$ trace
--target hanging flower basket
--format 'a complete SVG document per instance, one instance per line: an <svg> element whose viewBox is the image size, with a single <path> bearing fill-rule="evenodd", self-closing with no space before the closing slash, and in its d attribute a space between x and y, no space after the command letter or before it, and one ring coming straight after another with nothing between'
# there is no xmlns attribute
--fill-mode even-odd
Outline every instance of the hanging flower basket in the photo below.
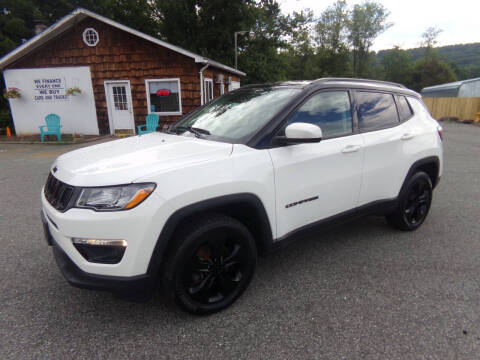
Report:
<svg viewBox="0 0 480 360"><path fill-rule="evenodd" d="M71 87L73 88L68 88L66 91L66 95L73 96L78 95L76 94L81 94L82 91L81 90L79 87Z"/></svg>
<svg viewBox="0 0 480 360"><path fill-rule="evenodd" d="M5 99L14 99L22 97L18 88L10 87L12 88L4 89L4 93L3 95Z"/></svg>

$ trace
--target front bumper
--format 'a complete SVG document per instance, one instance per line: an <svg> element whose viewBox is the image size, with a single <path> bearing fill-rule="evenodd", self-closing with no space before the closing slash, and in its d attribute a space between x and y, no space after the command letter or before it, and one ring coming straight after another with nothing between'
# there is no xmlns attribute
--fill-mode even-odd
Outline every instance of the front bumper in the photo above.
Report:
<svg viewBox="0 0 480 360"><path fill-rule="evenodd" d="M111 276L99 275L85 272L78 267L61 248L56 242L50 231L47 219L42 210L41 215L46 241L53 249L54 257L60 270L67 281L73 286L86 289L109 291L120 295L127 296L134 295L143 298L150 296L155 288L155 279L146 274L137 276L127 277Z"/></svg>
<svg viewBox="0 0 480 360"><path fill-rule="evenodd" d="M60 212L53 208L46 199L42 190L41 196L42 204L42 212L47 221L51 237L56 244L80 270L86 273L102 276L127 278L148 275L150 261L155 247L167 215L170 213L165 207L164 201L154 193L139 206L127 211L111 212L96 212L92 210L72 208L65 212ZM73 245L72 238L97 239L119 239L127 241L128 246L120 262L114 264L91 262L87 261Z"/></svg>

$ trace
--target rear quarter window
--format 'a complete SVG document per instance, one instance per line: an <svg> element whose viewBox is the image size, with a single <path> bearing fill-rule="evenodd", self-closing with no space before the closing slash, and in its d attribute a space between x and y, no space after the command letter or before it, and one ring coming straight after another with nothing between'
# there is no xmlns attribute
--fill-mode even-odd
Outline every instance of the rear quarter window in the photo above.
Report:
<svg viewBox="0 0 480 360"><path fill-rule="evenodd" d="M413 114L413 112L405 96L396 96L395 98L399 115L400 121L404 121L410 118Z"/></svg>
<svg viewBox="0 0 480 360"><path fill-rule="evenodd" d="M418 99L410 97L407 98L409 99L407 99L414 113L419 114L423 114L429 117L431 117L430 111L422 101Z"/></svg>
<svg viewBox="0 0 480 360"><path fill-rule="evenodd" d="M361 91L357 91L356 95L358 107L358 115L359 127L362 132L377 130L398 124L399 120L398 115L393 96L392 94L381 93Z"/></svg>

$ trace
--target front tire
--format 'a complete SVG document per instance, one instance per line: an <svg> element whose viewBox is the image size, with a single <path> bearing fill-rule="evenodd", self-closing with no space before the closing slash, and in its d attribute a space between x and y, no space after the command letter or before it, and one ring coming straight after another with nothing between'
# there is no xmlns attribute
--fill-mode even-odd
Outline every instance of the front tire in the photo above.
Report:
<svg viewBox="0 0 480 360"><path fill-rule="evenodd" d="M253 276L256 267L257 255L255 242L249 230L240 222L228 216L220 214L208 214L197 218L181 229L175 238L175 246L169 253L169 259L166 265L164 275L164 289L176 302L182 309L195 314L207 314L217 312L231 305L244 291L248 286Z"/></svg>
<svg viewBox="0 0 480 360"><path fill-rule="evenodd" d="M415 230L421 226L428 214L432 199L432 183L430 177L424 172L417 172L409 179L402 194L401 194L397 208L392 214L386 216L386 220L391 226L404 231L410 231Z"/></svg>

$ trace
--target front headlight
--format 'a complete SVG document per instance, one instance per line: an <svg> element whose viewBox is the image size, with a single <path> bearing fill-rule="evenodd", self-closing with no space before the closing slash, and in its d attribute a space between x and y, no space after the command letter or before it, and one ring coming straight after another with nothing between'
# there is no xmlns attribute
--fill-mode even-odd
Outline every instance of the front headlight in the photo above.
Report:
<svg viewBox="0 0 480 360"><path fill-rule="evenodd" d="M75 207L93 209L97 211L117 211L130 209L138 205L146 199L154 190L156 185L152 183L140 183L138 184L133 184L108 187L95 187L82 189L81 193L76 203Z"/></svg>

